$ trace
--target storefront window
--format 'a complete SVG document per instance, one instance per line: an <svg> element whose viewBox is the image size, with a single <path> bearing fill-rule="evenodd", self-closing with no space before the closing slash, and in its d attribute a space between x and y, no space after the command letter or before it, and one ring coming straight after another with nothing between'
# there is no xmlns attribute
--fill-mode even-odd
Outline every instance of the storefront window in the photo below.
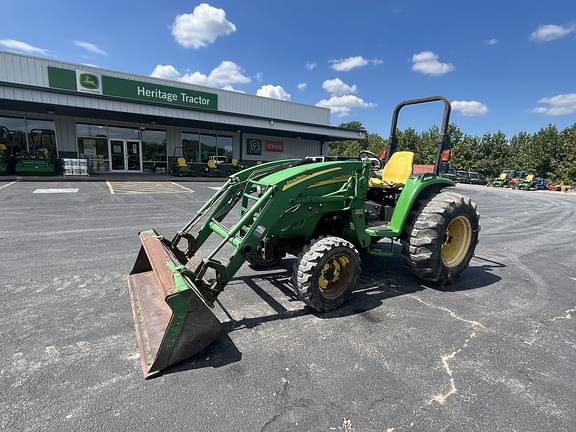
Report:
<svg viewBox="0 0 576 432"><path fill-rule="evenodd" d="M17 156L22 157L28 153L26 134L25 118L0 117L0 126L8 129L9 136L8 138L9 142L6 145L7 149Z"/></svg>
<svg viewBox="0 0 576 432"><path fill-rule="evenodd" d="M77 124L76 127L78 143L78 148L79 158L88 159L89 167L92 172L109 172L108 142L106 126L99 125Z"/></svg>
<svg viewBox="0 0 576 432"><path fill-rule="evenodd" d="M140 140L140 131L141 130L137 129L118 127L108 127L108 138L111 139L135 140Z"/></svg>
<svg viewBox="0 0 576 432"><path fill-rule="evenodd" d="M218 136L218 156L226 156L226 162L231 162L233 155L232 151L233 141L232 137L226 136Z"/></svg>
<svg viewBox="0 0 576 432"><path fill-rule="evenodd" d="M150 172L167 172L166 134L166 131L152 130L144 130L141 132L142 140L143 162L143 170Z"/></svg>
<svg viewBox="0 0 576 432"><path fill-rule="evenodd" d="M57 157L57 150L55 129L54 122L49 120L42 120L26 118L6 117L0 117L0 127L8 129L8 136L4 139L8 142L2 143L8 148L6 149L18 157L46 158L53 157Z"/></svg>
<svg viewBox="0 0 576 432"><path fill-rule="evenodd" d="M76 124L76 133L77 137L102 137L107 138L107 130L106 126L100 125L80 124Z"/></svg>
<svg viewBox="0 0 576 432"><path fill-rule="evenodd" d="M56 157L57 150L56 143L56 138L54 122L50 121L33 119L26 119L26 124L28 132L28 140L29 152L32 156L49 158Z"/></svg>
<svg viewBox="0 0 576 432"><path fill-rule="evenodd" d="M186 133L182 133L182 137L181 144L182 142L181 152L176 151L175 156L178 157L183 156L188 162L200 162L199 145L199 138L198 134L194 133L188 133L184 132Z"/></svg>
<svg viewBox="0 0 576 432"><path fill-rule="evenodd" d="M207 162L211 156L217 156L217 139L216 135L200 135L200 158L202 162Z"/></svg>
<svg viewBox="0 0 576 432"><path fill-rule="evenodd" d="M183 156L190 162L201 162L205 163L209 160L211 156L222 156L226 157L226 162L231 163L233 155L233 137L227 136L200 134L185 131L182 135L182 147L181 152L177 148L175 155L176 157Z"/></svg>

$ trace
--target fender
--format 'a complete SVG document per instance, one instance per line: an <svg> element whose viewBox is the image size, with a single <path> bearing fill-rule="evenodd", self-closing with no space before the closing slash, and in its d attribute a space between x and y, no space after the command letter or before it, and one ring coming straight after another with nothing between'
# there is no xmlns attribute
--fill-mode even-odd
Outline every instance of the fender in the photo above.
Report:
<svg viewBox="0 0 576 432"><path fill-rule="evenodd" d="M454 187L455 183L445 178L431 174L423 174L419 176L410 178L404 187L397 202L390 222L389 229L394 233L394 237L400 236L411 211L420 196L431 189L439 190L448 187Z"/></svg>

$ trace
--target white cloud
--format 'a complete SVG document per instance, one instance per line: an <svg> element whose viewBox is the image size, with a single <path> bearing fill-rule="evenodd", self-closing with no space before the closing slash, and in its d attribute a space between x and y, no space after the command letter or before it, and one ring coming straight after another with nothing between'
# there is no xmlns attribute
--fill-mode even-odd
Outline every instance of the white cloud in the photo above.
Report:
<svg viewBox="0 0 576 432"><path fill-rule="evenodd" d="M0 42L0 46L16 51L25 53L40 54L45 54L49 51L46 49L36 47L24 42L16 40L10 39L2 39Z"/></svg>
<svg viewBox="0 0 576 432"><path fill-rule="evenodd" d="M259 89L257 91L257 96L259 96L288 101L292 97L279 85L276 86L268 84L269 85L264 85Z"/></svg>
<svg viewBox="0 0 576 432"><path fill-rule="evenodd" d="M352 108L371 108L377 105L372 103L367 102L355 95L343 95L341 96L333 96L328 99L323 99L319 101L316 105L322 107L329 108L333 114L337 114L340 116L347 116Z"/></svg>
<svg viewBox="0 0 576 432"><path fill-rule="evenodd" d="M222 9L216 8L206 3L202 3L195 7L192 13L177 15L171 28L172 34L179 44L187 48L196 48L204 47L213 42L219 37L228 35L236 31L236 26L231 22L226 19L226 12Z"/></svg>
<svg viewBox="0 0 576 432"><path fill-rule="evenodd" d="M456 100L451 102L452 110L459 112L464 116L473 117L485 115L488 111L488 107L484 104L478 101L466 101L462 100L460 101Z"/></svg>
<svg viewBox="0 0 576 432"><path fill-rule="evenodd" d="M316 62L307 62L305 66L307 69L311 71L312 70L316 68L317 64Z"/></svg>
<svg viewBox="0 0 576 432"><path fill-rule="evenodd" d="M223 61L219 66L215 68L207 75L197 72L181 74L173 65L157 65L154 69L150 76L158 78L179 81L199 85L218 88L222 88L233 91L242 92L231 87L232 84L245 84L251 81L250 77L246 76L242 68L233 62L229 61Z"/></svg>
<svg viewBox="0 0 576 432"><path fill-rule="evenodd" d="M261 82L263 78L263 73L261 72L257 72L255 76L253 77L257 80L255 81Z"/></svg>
<svg viewBox="0 0 576 432"><path fill-rule="evenodd" d="M540 25L535 31L530 34L530 39L535 41L546 42L562 38L568 35L576 30L576 26L574 25L567 26L557 25Z"/></svg>
<svg viewBox="0 0 576 432"><path fill-rule="evenodd" d="M220 65L214 69L207 75L203 74L199 72L187 73L180 77L179 80L188 83L212 87L221 87L226 85L250 83L251 79L250 77L246 76L242 68L235 63L230 61L222 61Z"/></svg>
<svg viewBox="0 0 576 432"><path fill-rule="evenodd" d="M576 113L576 93L568 93L554 96L541 98L538 102L539 104L548 105L534 108L532 112L554 116L558 116Z"/></svg>
<svg viewBox="0 0 576 432"><path fill-rule="evenodd" d="M352 56L354 57L342 58L344 59L330 60L332 69L339 71L349 71L355 68L363 67L367 65L369 61L361 56Z"/></svg>
<svg viewBox="0 0 576 432"><path fill-rule="evenodd" d="M450 63L442 63L438 61L439 56L431 51L423 51L412 56L412 70L423 74L437 76L445 74L453 71L455 67Z"/></svg>
<svg viewBox="0 0 576 432"><path fill-rule="evenodd" d="M375 58L370 60L370 63L374 65L378 65L383 64L383 60L381 59Z"/></svg>
<svg viewBox="0 0 576 432"><path fill-rule="evenodd" d="M348 85L338 78L330 80L325 80L323 83L322 88L333 96L343 95L347 94L356 93L358 87L354 84L352 85Z"/></svg>
<svg viewBox="0 0 576 432"><path fill-rule="evenodd" d="M245 94L247 92L233 88L231 85L225 85L225 86L221 88L224 90L232 91L234 92L241 93Z"/></svg>
<svg viewBox="0 0 576 432"><path fill-rule="evenodd" d="M298 90L303 91L306 89L307 85L307 83L301 83L297 84L297 86Z"/></svg>
<svg viewBox="0 0 576 432"><path fill-rule="evenodd" d="M77 46L86 50L92 53L102 55L108 55L106 51L103 50L95 44L89 42L81 41L75 41L72 43Z"/></svg>
<svg viewBox="0 0 576 432"><path fill-rule="evenodd" d="M162 65L158 64L150 75L152 77L164 79L177 80L180 76L180 74L174 66L170 65Z"/></svg>
<svg viewBox="0 0 576 432"><path fill-rule="evenodd" d="M495 45L499 43L499 40L495 38L492 38L485 41L486 46L487 45L489 45L491 46Z"/></svg>

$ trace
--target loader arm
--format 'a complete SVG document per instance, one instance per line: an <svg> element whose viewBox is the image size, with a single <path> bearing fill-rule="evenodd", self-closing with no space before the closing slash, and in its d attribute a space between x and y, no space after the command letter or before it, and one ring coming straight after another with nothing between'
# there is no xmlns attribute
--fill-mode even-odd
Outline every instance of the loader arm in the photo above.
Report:
<svg viewBox="0 0 576 432"><path fill-rule="evenodd" d="M151 229L138 234L142 245L134 267L128 278L129 289L142 367L145 377L152 376L169 366L192 356L210 344L219 334L221 325L210 310L219 294L245 261L245 254L257 247L271 228L295 199L299 187L288 193L285 189L279 198L274 197L287 183L271 184L259 182L279 171L286 171L312 162L289 160L258 165L231 176L224 185L170 241ZM242 204L240 219L229 228L221 222L241 200ZM208 238L214 234L222 239L212 251L200 251ZM217 257L227 243L233 245L233 252L224 260ZM177 247L183 238L187 241L187 249L183 251ZM194 236L191 231L203 220L203 224ZM328 178L325 174L317 178L324 181Z"/></svg>

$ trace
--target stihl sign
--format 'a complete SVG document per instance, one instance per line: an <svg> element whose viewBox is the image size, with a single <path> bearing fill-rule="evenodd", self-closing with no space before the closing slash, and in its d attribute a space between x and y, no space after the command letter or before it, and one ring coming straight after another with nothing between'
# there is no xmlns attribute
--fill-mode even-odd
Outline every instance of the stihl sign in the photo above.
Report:
<svg viewBox="0 0 576 432"><path fill-rule="evenodd" d="M272 141L268 140L270 141L266 141L266 145L265 147L266 151L271 152L283 152L283 142L281 141Z"/></svg>

